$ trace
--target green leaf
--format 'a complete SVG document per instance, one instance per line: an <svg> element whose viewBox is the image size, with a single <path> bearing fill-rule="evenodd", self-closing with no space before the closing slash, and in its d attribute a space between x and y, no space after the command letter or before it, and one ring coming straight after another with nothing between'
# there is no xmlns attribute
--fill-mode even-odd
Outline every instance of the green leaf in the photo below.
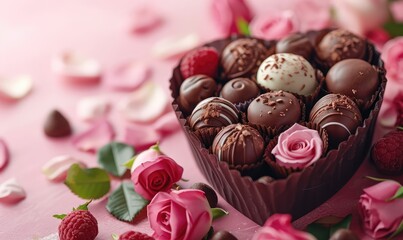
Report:
<svg viewBox="0 0 403 240"><path fill-rule="evenodd" d="M55 218L60 219L64 219L67 215L68 214L56 214L52 216Z"/></svg>
<svg viewBox="0 0 403 240"><path fill-rule="evenodd" d="M130 170L132 167L134 163L136 156L134 156L134 157L125 162L123 165L126 169Z"/></svg>
<svg viewBox="0 0 403 240"><path fill-rule="evenodd" d="M391 201L395 199L402 198L403 198L403 186L401 186L396 192L394 196L387 200L390 201Z"/></svg>
<svg viewBox="0 0 403 240"><path fill-rule="evenodd" d="M366 178L373 180L378 182L389 181L389 179L377 178L369 176L366 176Z"/></svg>
<svg viewBox="0 0 403 240"><path fill-rule="evenodd" d="M245 35L245 36L249 36L251 35L249 27L249 23L244 19L243 18L239 18L236 23L237 27L239 33Z"/></svg>
<svg viewBox="0 0 403 240"><path fill-rule="evenodd" d="M72 192L81 198L86 199L98 199L102 197L109 192L110 188L110 181L109 176L105 170L98 168L92 168L86 169L81 168L78 164L73 164L68 170L66 179L64 183L67 185Z"/></svg>
<svg viewBox="0 0 403 240"><path fill-rule="evenodd" d="M393 239L402 232L403 232L403 220L402 220L398 228L397 229L388 239Z"/></svg>
<svg viewBox="0 0 403 240"><path fill-rule="evenodd" d="M392 38L394 37L401 36L403 35L403 23L395 22L386 22L388 23L384 24L384 29L389 33Z"/></svg>
<svg viewBox="0 0 403 240"><path fill-rule="evenodd" d="M133 220L136 215L150 202L145 199L135 192L132 182L128 181L125 181L110 195L107 203L106 208L110 213L118 219L129 222Z"/></svg>
<svg viewBox="0 0 403 240"><path fill-rule="evenodd" d="M330 229L320 224L316 223L311 223L313 224L308 225L307 229L305 230L315 236L317 240L328 240L330 236Z"/></svg>
<svg viewBox="0 0 403 240"><path fill-rule="evenodd" d="M213 220L214 220L229 214L229 212L221 208L211 208L212 216L213 216Z"/></svg>
<svg viewBox="0 0 403 240"><path fill-rule="evenodd" d="M133 147L129 145L122 143L116 142L112 142L99 149L98 154L98 162L100 166L113 175L120 177L124 175L127 169L124 165L128 160L133 157L135 153Z"/></svg>
<svg viewBox="0 0 403 240"><path fill-rule="evenodd" d="M119 240L119 235L117 234L112 234L111 236L113 240Z"/></svg>
<svg viewBox="0 0 403 240"><path fill-rule="evenodd" d="M93 201L91 200L89 201L87 201L87 202L83 204L78 206L77 208L73 208L73 211L78 210L88 210L88 205Z"/></svg>
<svg viewBox="0 0 403 240"><path fill-rule="evenodd" d="M330 234L328 235L332 236L337 230L342 229L349 229L350 223L351 223L352 215L349 215L347 216L340 222L330 227Z"/></svg>

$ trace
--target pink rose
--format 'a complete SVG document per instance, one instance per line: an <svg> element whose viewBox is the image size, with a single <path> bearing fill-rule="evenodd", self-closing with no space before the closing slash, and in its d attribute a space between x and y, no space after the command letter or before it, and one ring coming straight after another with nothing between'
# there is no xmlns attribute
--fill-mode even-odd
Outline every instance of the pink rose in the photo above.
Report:
<svg viewBox="0 0 403 240"><path fill-rule="evenodd" d="M273 149L271 153L275 156L277 163L281 166L289 168L302 168L310 166L314 163L319 159L323 152L323 142L317 131L305 127L298 124L294 124L294 125L279 135L278 142L276 146Z"/></svg>
<svg viewBox="0 0 403 240"><path fill-rule="evenodd" d="M397 37L387 42L384 47L383 50L381 57L382 59L385 63L385 67L387 71L387 76L388 80L393 81L395 81L401 84L403 84L403 37Z"/></svg>
<svg viewBox="0 0 403 240"><path fill-rule="evenodd" d="M136 168L142 164L143 163L148 161L152 161L158 158L159 156L164 155L160 150L158 144L152 146L148 149L135 156L135 160L131 168L131 172L133 172L135 168Z"/></svg>
<svg viewBox="0 0 403 240"><path fill-rule="evenodd" d="M258 38L267 39L280 39L290 34L299 30L298 28L297 21L293 12L291 11L286 11L272 14L267 14L260 16L255 17L250 24L250 30L252 35Z"/></svg>
<svg viewBox="0 0 403 240"><path fill-rule="evenodd" d="M242 19L248 23L252 20L252 14L244 0L211 0L210 9L211 14L214 21L219 30L223 35L228 36L234 33L239 33L237 25L239 20Z"/></svg>
<svg viewBox="0 0 403 240"><path fill-rule="evenodd" d="M398 22L403 22L403 1L395 1L390 3L390 10L392 14L395 21Z"/></svg>
<svg viewBox="0 0 403 240"><path fill-rule="evenodd" d="M370 40L376 47L379 51L382 50L384 45L390 38L389 34L384 29L380 28L377 28L365 33L366 38Z"/></svg>
<svg viewBox="0 0 403 240"><path fill-rule="evenodd" d="M395 194L401 186L398 182L388 180L390 181L384 181L368 188L364 189L364 194L361 195L358 205L358 211L362 221L362 223L365 233L375 239L378 239L386 237L394 233L395 231L403 221L403 199L401 198L390 200Z"/></svg>
<svg viewBox="0 0 403 240"><path fill-rule="evenodd" d="M398 126L403 126L403 91L399 91L395 96L394 98L385 98L380 111L379 116L379 120L381 124L385 127L390 127L390 128Z"/></svg>
<svg viewBox="0 0 403 240"><path fill-rule="evenodd" d="M310 30L318 30L329 27L331 22L330 10L330 6L329 1L317 0L299 0L294 3L293 7L293 11L294 11L299 23L300 31L303 32Z"/></svg>
<svg viewBox="0 0 403 240"><path fill-rule="evenodd" d="M163 191L167 191L171 189L174 183L178 182L181 178L183 173L183 168L177 164L174 160L164 155L160 155L154 160L144 162L137 166L132 173L131 179L134 184L134 188L137 193L141 195L144 199L150 200L159 192Z"/></svg>
<svg viewBox="0 0 403 240"><path fill-rule="evenodd" d="M175 190L168 193L164 192L160 192L155 196L147 207L148 220L149 220L151 228L154 230L153 237L162 240L166 239L179 240L185 240L202 239L208 232L212 223L212 216L209 204L203 191L192 189L188 189L184 190L176 191Z"/></svg>
<svg viewBox="0 0 403 240"><path fill-rule="evenodd" d="M274 214L265 222L264 226L257 231L253 236L252 240L264 240L268 239L273 240L315 240L314 236L308 233L294 229L291 224L291 216L288 214Z"/></svg>

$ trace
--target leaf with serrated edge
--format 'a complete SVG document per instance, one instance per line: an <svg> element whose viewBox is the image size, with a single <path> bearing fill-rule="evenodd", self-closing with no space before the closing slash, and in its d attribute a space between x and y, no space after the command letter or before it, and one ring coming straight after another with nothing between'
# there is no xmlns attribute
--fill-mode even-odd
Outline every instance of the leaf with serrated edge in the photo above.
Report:
<svg viewBox="0 0 403 240"><path fill-rule="evenodd" d="M132 221L137 214L145 207L146 207L149 201L143 198L137 193L135 191L132 182L125 181L110 195L107 203L106 208L110 213L118 219L124 221L128 221L128 222Z"/></svg>
<svg viewBox="0 0 403 240"><path fill-rule="evenodd" d="M332 236L337 230L342 229L349 229L349 228L351 221L352 217L353 216L350 215L346 216L343 220L336 224L330 227L330 236Z"/></svg>
<svg viewBox="0 0 403 240"><path fill-rule="evenodd" d="M73 164L69 169L67 175L65 182L64 182L69 188L72 192L81 198L86 199L98 199L102 197L108 193L110 189L110 180L108 175L105 170L99 168L95 168L83 169L77 164Z"/></svg>
<svg viewBox="0 0 403 240"><path fill-rule="evenodd" d="M387 200L390 201L391 201L395 199L402 198L403 198L403 186L401 186L396 192L394 196Z"/></svg>
<svg viewBox="0 0 403 240"><path fill-rule="evenodd" d="M211 208L212 215L213 219L214 220L229 214L228 211L225 210L220 208Z"/></svg>
<svg viewBox="0 0 403 240"><path fill-rule="evenodd" d="M112 142L99 149L98 154L98 162L100 166L110 173L115 176L119 176L120 177L124 175L127 169L124 165L127 161L133 157L135 153L133 147L129 145L122 143L116 142Z"/></svg>

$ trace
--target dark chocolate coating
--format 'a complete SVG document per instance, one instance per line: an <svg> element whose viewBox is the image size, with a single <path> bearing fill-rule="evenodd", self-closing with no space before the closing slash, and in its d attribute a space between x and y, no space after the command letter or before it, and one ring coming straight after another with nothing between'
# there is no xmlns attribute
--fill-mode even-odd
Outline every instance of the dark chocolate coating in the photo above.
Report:
<svg viewBox="0 0 403 240"><path fill-rule="evenodd" d="M222 97L226 99L235 104L244 102L250 100L254 98L260 94L260 90L254 81L251 80L247 78L235 78L237 79L233 79L225 84L222 89L220 93L220 97Z"/></svg>
<svg viewBox="0 0 403 240"><path fill-rule="evenodd" d="M367 45L365 40L344 29L338 29L332 31L325 35L318 45L317 48L317 55L321 61L325 62L325 63L329 68L341 60L353 58L364 59L366 54Z"/></svg>
<svg viewBox="0 0 403 240"><path fill-rule="evenodd" d="M313 46L310 41L304 34L299 33L295 33L293 34L288 36L284 38L277 42L276 47L276 53L290 53L302 56L303 57L308 60L310 60L313 52L314 47Z"/></svg>
<svg viewBox="0 0 403 240"><path fill-rule="evenodd" d="M208 76L204 75L194 75L184 80L184 81L181 85L178 99L178 103L182 111L183 111L187 114L190 114L197 104L203 100L214 95L217 90L217 85L214 79Z"/></svg>
<svg viewBox="0 0 403 240"><path fill-rule="evenodd" d="M239 112L232 103L225 99L217 97L212 97L204 100L197 105L189 118L189 124L192 129L195 130L207 127L222 127L239 122Z"/></svg>
<svg viewBox="0 0 403 240"><path fill-rule="evenodd" d="M300 120L302 115L300 102L298 100L293 94L280 90L266 93L259 96L251 102L247 110L247 117L249 122L253 124L266 126L268 127L275 128L295 123Z"/></svg>
<svg viewBox="0 0 403 240"><path fill-rule="evenodd" d="M237 238L233 235L227 231L223 230L221 230L216 232L215 232L212 237L211 240L237 240Z"/></svg>
<svg viewBox="0 0 403 240"><path fill-rule="evenodd" d="M333 234L329 240L359 240L359 239L351 230L345 229L339 229Z"/></svg>
<svg viewBox="0 0 403 240"><path fill-rule="evenodd" d="M336 64L331 68L326 76L326 86L328 91L332 93L337 93L345 95L351 98L356 101L359 106L365 104L371 100L377 89L379 84L379 80L378 72L367 62L363 60L359 59L347 59L341 61Z"/></svg>
<svg viewBox="0 0 403 240"><path fill-rule="evenodd" d="M217 157L219 161L223 161L227 162L230 166L247 165L255 164L260 160L264 150L264 141L258 131L252 127L247 125L237 124L232 124L222 129L217 135L214 139L212 146L212 151Z"/></svg>
<svg viewBox="0 0 403 240"><path fill-rule="evenodd" d="M199 183L195 183L189 188L194 189L198 189L203 191L204 192L207 199L211 208L213 208L217 207L218 201L218 197L216 193L213 188L208 185L204 183L198 182Z"/></svg>
<svg viewBox="0 0 403 240"><path fill-rule="evenodd" d="M64 137L70 135L72 131L69 123L67 119L57 110L53 110L47 117L45 121L44 128L44 132L47 136L52 137Z"/></svg>
<svg viewBox="0 0 403 240"><path fill-rule="evenodd" d="M254 79L256 78L256 73L260 65L270 54L264 45L260 41L256 39L246 38L241 38L230 43L223 51L221 57L221 63L225 78L230 79L241 77L246 77Z"/></svg>
<svg viewBox="0 0 403 240"><path fill-rule="evenodd" d="M359 109L355 102L347 96L338 94L328 94L323 97L314 105L312 109L309 117L310 121L314 123L327 130L328 135L329 139L329 146L336 149L339 143L347 139L350 135L355 133L357 127L361 125L362 121L362 117Z"/></svg>

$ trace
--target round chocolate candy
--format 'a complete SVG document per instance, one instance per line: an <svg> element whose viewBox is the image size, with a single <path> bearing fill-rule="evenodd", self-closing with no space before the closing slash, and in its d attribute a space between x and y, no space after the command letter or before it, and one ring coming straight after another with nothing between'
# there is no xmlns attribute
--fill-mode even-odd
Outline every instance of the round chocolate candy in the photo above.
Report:
<svg viewBox="0 0 403 240"><path fill-rule="evenodd" d="M276 53L290 53L302 56L303 57L308 60L310 60L313 52L314 47L313 46L310 41L304 34L298 33L294 33L284 38L277 42L276 47Z"/></svg>
<svg viewBox="0 0 403 240"><path fill-rule="evenodd" d="M207 199L211 208L213 208L217 207L218 201L218 197L216 193L213 188L208 185L204 183L198 182L199 183L195 183L189 188L194 189L198 189L204 192Z"/></svg>
<svg viewBox="0 0 403 240"><path fill-rule="evenodd" d="M339 229L331 236L329 240L357 240L359 239L351 230L345 229Z"/></svg>
<svg viewBox="0 0 403 240"><path fill-rule="evenodd" d="M182 111L183 111L187 114L190 114L197 104L203 100L214 95L217 90L217 85L214 79L205 75L196 75L188 78L184 80L180 87L180 91L178 99L178 103Z"/></svg>
<svg viewBox="0 0 403 240"><path fill-rule="evenodd" d="M379 79L378 72L367 62L363 60L359 59L347 59L337 63L331 68L326 76L326 86L328 91L332 93L337 93L345 95L355 100L358 105L362 106L368 102L370 102L378 87L379 83Z"/></svg>
<svg viewBox="0 0 403 240"><path fill-rule="evenodd" d="M239 77L247 77L254 78L258 68L262 62L270 54L264 45L260 41L256 39L246 38L242 38L232 42L223 50L221 58L221 63L224 74L227 79L231 79Z"/></svg>
<svg viewBox="0 0 403 240"><path fill-rule="evenodd" d="M306 96L313 94L319 83L316 80L315 70L307 60L298 55L287 53L279 53L271 56L264 60L264 61L260 66L257 75L257 83L266 89L275 90L282 90Z"/></svg>
<svg viewBox="0 0 403 240"><path fill-rule="evenodd" d="M189 118L189 124L192 129L195 130L208 127L222 127L239 122L239 112L232 103L225 99L217 97L210 97L200 102L195 108Z"/></svg>
<svg viewBox="0 0 403 240"><path fill-rule="evenodd" d="M233 124L224 128L218 133L214 139L212 146L212 151L217 157L219 161L223 161L227 162L230 166L247 165L251 165L256 163L260 160L264 150L264 141L258 131L252 127L247 125L237 124Z"/></svg>
<svg viewBox="0 0 403 240"><path fill-rule="evenodd" d="M62 137L69 136L72 132L72 130L69 122L64 115L57 110L52 110L49 114L46 119L44 126L44 132L47 136L52 137Z"/></svg>
<svg viewBox="0 0 403 240"><path fill-rule="evenodd" d="M220 93L220 97L222 97L226 99L235 104L244 102L254 98L260 94L260 91L258 87L255 82L247 78L235 78L237 79L233 79L225 84L222 89Z"/></svg>
<svg viewBox="0 0 403 240"><path fill-rule="evenodd" d="M312 123L314 123L327 130L328 135L329 139L329 146L336 149L339 143L347 139L350 135L355 133L357 127L361 125L362 121L362 117L359 109L355 102L347 96L339 94L328 94L321 98L313 107L310 114L309 118Z"/></svg>
<svg viewBox="0 0 403 240"><path fill-rule="evenodd" d="M266 93L259 96L252 101L247 110L247 118L249 122L253 124L267 126L267 127L276 128L281 126L288 125L298 122L301 118L302 115L300 102L298 100L293 94L280 90Z"/></svg>
<svg viewBox="0 0 403 240"><path fill-rule="evenodd" d="M232 234L227 231L223 230L221 230L216 232L215 232L211 238L210 240L237 240L237 238Z"/></svg>
<svg viewBox="0 0 403 240"><path fill-rule="evenodd" d="M325 35L319 43L317 47L317 55L321 61L324 61L329 68L341 60L353 58L364 59L366 54L367 45L365 40L344 29L338 29L330 32Z"/></svg>

